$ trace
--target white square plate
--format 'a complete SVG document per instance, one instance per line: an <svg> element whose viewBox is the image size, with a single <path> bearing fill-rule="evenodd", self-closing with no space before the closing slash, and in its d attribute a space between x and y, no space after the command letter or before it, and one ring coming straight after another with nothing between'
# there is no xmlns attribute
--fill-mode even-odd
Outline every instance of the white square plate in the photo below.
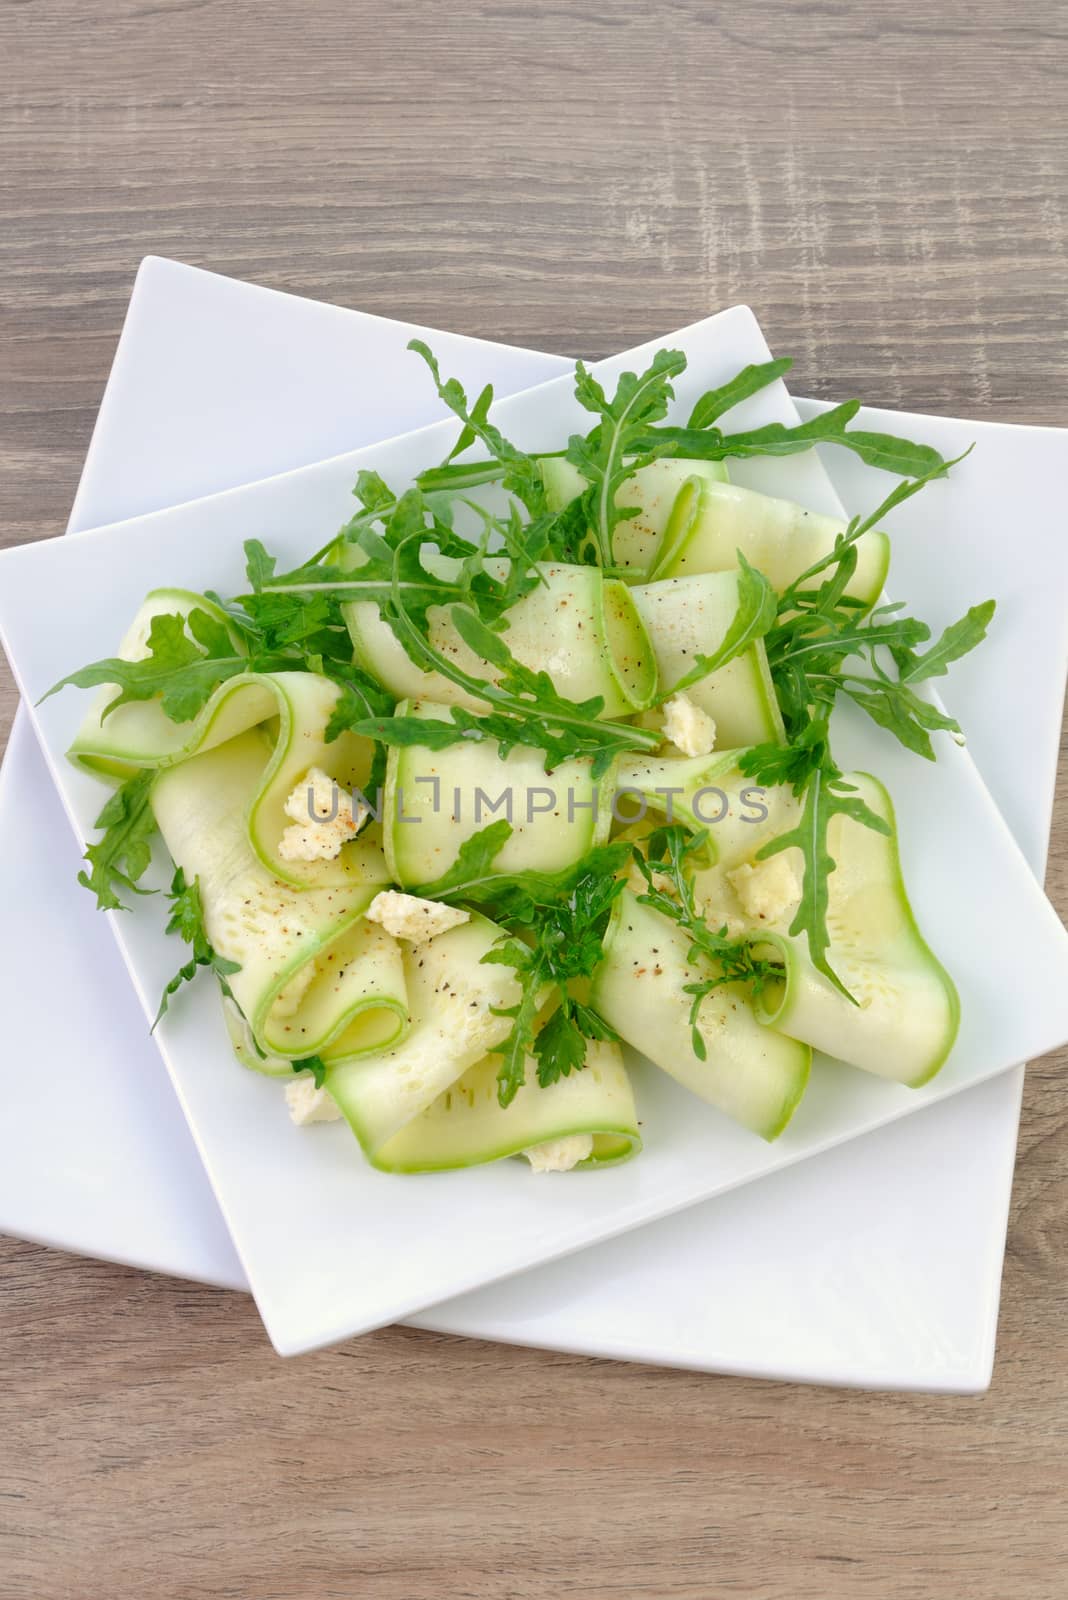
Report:
<svg viewBox="0 0 1068 1600"><path fill-rule="evenodd" d="M667 1130L633 1172L598 1175L625 1181L583 1196L581 1218L563 1195L531 1202L510 1171L466 1176L494 1181L494 1209L505 1206L511 1239L485 1240L474 1267L436 1242L423 1259L412 1226L420 1207L397 1199L394 1179L384 1205L379 1175L354 1176L346 1161L316 1163L301 1179L301 1156L288 1169L273 1158L288 1147L266 1133L261 1109L194 1061L198 1049L210 1055L214 1012L206 1031L201 1009L191 1005L166 1035L172 1062L277 1343L288 1349L334 1337L446 1292L440 1283L452 1271L483 1279L605 1234L801 1156L960 1087L1059 1037L1065 1028L1056 1004L1037 1005L1044 985L1033 981L1034 1004L1005 1019L975 996L966 1064L963 1050L932 1089L915 1096L828 1067L816 1087L805 1123L769 1154L724 1129L685 1131L682 1111L660 1084L650 1086L657 1126ZM77 657L111 647L103 638L166 564L173 580L235 582L239 573L218 553L209 574L190 554L193 544L234 540L237 522L248 516L278 547L297 555L292 528L337 520L358 462L351 458L102 534L92 540L93 558L73 554L84 542L36 547L6 557L8 627L28 688L38 693L63 665L47 647L45 632L20 618L40 577L54 585L65 572L86 587L101 560L122 579L89 619L78 605L50 607L49 620L63 622L67 645ZM984 893L1000 896L1009 913L1031 928L1048 961L1045 993L1055 992L1064 954L1061 932L1027 876L965 758L947 762L938 794L953 807L958 838L969 835L989 867ZM388 1227L362 1229L359 1247L370 1282L337 1260L338 1239L330 1239L318 1255L299 1229L270 1228L271 1217L295 1212L271 1198L303 1181L353 1199L352 1213L366 1223L369 1208L401 1231L407 1252L403 1270L390 1275L368 1256L369 1238L380 1247ZM753 337L752 319L738 311L688 333L691 350L713 329L717 350L693 384L711 381L741 362L762 355L743 340L728 352L719 340L743 328ZM903 813L914 855L931 863L919 900L933 933L938 921L937 875L944 853L924 845L917 821L926 777L916 772ZM545 393L512 403L513 429L522 430L521 408L549 442L568 403ZM439 437L424 434L373 453L397 475L440 451ZM153 991L162 968L137 918L128 918L124 930L143 991ZM771 479L816 504L821 489L812 463L776 463ZM972 923L977 906L966 907L968 959L957 964L966 988L982 983L983 953ZM94 785L88 794L63 770L67 801L83 823L100 798ZM69 730L72 717L58 714L50 701L41 718L54 758ZM459 1222L472 1201L480 1211L485 1192L448 1181ZM233 1129L255 1121L257 1160L240 1134L225 1136L227 1118ZM710 1181L695 1170L718 1157L717 1175ZM152 534L162 549L149 555L140 534ZM1019 983L1035 975L1034 961Z"/></svg>

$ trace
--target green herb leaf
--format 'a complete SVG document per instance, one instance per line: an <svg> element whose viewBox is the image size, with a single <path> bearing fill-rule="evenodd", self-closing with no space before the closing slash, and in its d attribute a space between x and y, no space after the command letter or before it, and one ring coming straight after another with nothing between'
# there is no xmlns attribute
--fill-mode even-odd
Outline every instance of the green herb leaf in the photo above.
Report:
<svg viewBox="0 0 1068 1600"><path fill-rule="evenodd" d="M454 378L442 380L436 359L424 341L413 338L407 347L420 356L428 366L440 399L463 423L461 434L446 460L450 462L477 441L504 467L503 478L504 487L517 496L533 515L546 509L544 485L535 458L516 448L488 419L494 391L487 385L473 407L469 407L462 385Z"/></svg>
<svg viewBox="0 0 1068 1600"><path fill-rule="evenodd" d="M513 1022L507 1037L493 1052L501 1056L497 1092L502 1106L508 1105L523 1084L528 1056L536 1062L538 1080L544 1087L584 1064L586 1039L614 1039L618 1036L589 1006L582 990L602 958L604 934L614 902L623 887L623 873L632 851L626 842L594 848L578 864L556 873L501 874L492 865L511 832L510 824L500 819L466 841L453 868L440 879L418 889L424 897L443 898L486 912L503 930L502 938L483 958L485 962L512 966L522 987L521 1000L503 1013ZM538 1018L550 1003L555 1009L539 1031Z"/></svg>
<svg viewBox="0 0 1068 1600"><path fill-rule="evenodd" d="M184 984L193 980L202 967L214 971L225 997L234 1000L228 979L240 970L240 965L218 955L210 944L204 925L203 909L198 878L188 885L181 867L175 870L170 890L171 912L165 931L169 934L176 933L192 947L192 957L165 986L157 1015L152 1025L153 1030L168 1010L169 1000Z"/></svg>
<svg viewBox="0 0 1068 1600"><path fill-rule="evenodd" d="M463 899L474 900L502 883L501 874L494 869L494 861L514 832L512 826L506 819L500 819L475 833L460 845L456 859L446 872L433 881L418 887L414 892L424 899Z"/></svg>
<svg viewBox="0 0 1068 1600"><path fill-rule="evenodd" d="M831 967L827 955L830 944L827 923L829 900L829 878L837 866L828 849L828 828L834 815L844 815L886 836L892 831L886 821L871 810L843 779L821 768L813 772L805 788L803 811L797 827L769 841L757 853L758 859L765 859L793 847L800 850L803 862L803 876L801 900L789 931L792 936L806 935L811 962L846 998L855 1003L852 995Z"/></svg>
<svg viewBox="0 0 1068 1600"><path fill-rule="evenodd" d="M692 459L742 459L755 456L786 456L805 451L819 444L835 444L849 449L866 463L908 478L943 472L946 464L939 452L932 447L888 435L848 428L860 408L860 401L849 401L796 426L774 423L751 431L725 435L715 428L667 427L652 429L632 442L635 450L653 449L669 445L677 456Z"/></svg>
<svg viewBox="0 0 1068 1600"><path fill-rule="evenodd" d="M758 364L748 365L726 384L703 395L694 406L687 425L690 429L707 429L724 413L786 374L793 365L792 358L781 358Z"/></svg>
<svg viewBox="0 0 1068 1600"><path fill-rule="evenodd" d="M770 977L779 975L780 969L767 959L754 955L758 940L728 935L725 928L718 931L709 926L695 901L692 866L704 860L708 839L707 830L690 835L681 824L670 824L655 830L641 846L631 846L633 859L646 883L645 892L636 895L639 902L660 913L682 930L689 941L687 962L698 967L704 976L684 988L692 997L690 1016L692 1050L701 1061L707 1059L707 1049L698 1023L702 1002L714 990L728 984L742 984L757 996Z"/></svg>
<svg viewBox="0 0 1068 1600"><path fill-rule="evenodd" d="M660 350L644 374L622 373L612 400L607 399L603 389L582 362L577 363L575 394L582 406L602 419L587 436L573 435L569 441L566 456L591 485L583 498L596 560L605 567L614 566L613 531L619 521L636 515L635 509L616 506L616 492L634 472L670 447L657 442L636 451L634 442L666 414L673 395L671 379L686 369L686 357L679 351Z"/></svg>
<svg viewBox="0 0 1068 1600"><path fill-rule="evenodd" d="M990 600L972 607L962 618L947 627L931 648L919 655L912 655L903 663L899 660L901 681L906 684L914 684L946 673L950 664L967 654L983 641L996 609L996 601Z"/></svg>
<svg viewBox="0 0 1068 1600"><path fill-rule="evenodd" d="M291 1063L293 1072L298 1074L306 1072L310 1072L313 1076L316 1089L323 1088L326 1080L327 1066L319 1055L313 1055L308 1057L295 1060Z"/></svg>
<svg viewBox="0 0 1068 1600"><path fill-rule="evenodd" d="M96 896L98 910L126 909L117 892L120 887L138 894L155 892L139 889L136 884L148 867L151 857L151 839L157 828L149 801L155 773L143 770L122 784L109 798L96 819L95 827L104 830L104 836L86 849L84 859L89 863L90 871L80 870L77 881Z"/></svg>
<svg viewBox="0 0 1068 1600"><path fill-rule="evenodd" d="M205 610L196 607L187 615L160 613L151 619L146 658L135 661L107 657L63 678L46 693L45 699L67 685L88 688L105 684L118 686L119 692L103 712L104 718L122 704L159 698L162 710L173 722L187 722L196 716L217 686L227 678L248 669L248 658L236 650L228 629Z"/></svg>
<svg viewBox="0 0 1068 1600"><path fill-rule="evenodd" d="M739 566L738 589L738 609L718 649L709 655L698 654L691 669L669 689L660 694L657 703L661 703L730 662L769 632L777 617L777 596L765 577L753 568L739 549L737 556Z"/></svg>

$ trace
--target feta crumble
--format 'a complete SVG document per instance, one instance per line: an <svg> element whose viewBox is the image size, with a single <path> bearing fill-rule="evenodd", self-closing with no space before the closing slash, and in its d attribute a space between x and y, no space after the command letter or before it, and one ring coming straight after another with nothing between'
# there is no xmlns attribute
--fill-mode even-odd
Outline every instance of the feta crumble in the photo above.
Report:
<svg viewBox="0 0 1068 1600"><path fill-rule="evenodd" d="M317 1123L339 1121L342 1115L336 1104L326 1089L317 1087L311 1073L301 1073L285 1086L285 1096L291 1119L298 1126L306 1126Z"/></svg>
<svg viewBox="0 0 1068 1600"><path fill-rule="evenodd" d="M549 1141L529 1148L523 1151L530 1164L532 1171L541 1173L569 1171L591 1156L593 1149L593 1135L581 1134Z"/></svg>
<svg viewBox="0 0 1068 1600"><path fill-rule="evenodd" d="M664 704L664 735L684 756L698 757L710 754L715 745L716 727L714 720L684 693L677 693Z"/></svg>
<svg viewBox="0 0 1068 1600"><path fill-rule="evenodd" d="M355 837L370 810L362 802L354 808L353 797L320 768L312 766L300 780L284 804L284 812L295 824L286 828L278 845L278 855L285 861L315 861L335 859L344 844Z"/></svg>
<svg viewBox="0 0 1068 1600"><path fill-rule="evenodd" d="M442 903L392 890L379 892L366 912L367 919L381 925L391 936L419 945L469 920L469 912Z"/></svg>
<svg viewBox="0 0 1068 1600"><path fill-rule="evenodd" d="M744 912L751 920L778 923L797 908L801 896L801 884L793 867L784 855L780 854L755 864L746 864L727 873L727 878L738 897Z"/></svg>

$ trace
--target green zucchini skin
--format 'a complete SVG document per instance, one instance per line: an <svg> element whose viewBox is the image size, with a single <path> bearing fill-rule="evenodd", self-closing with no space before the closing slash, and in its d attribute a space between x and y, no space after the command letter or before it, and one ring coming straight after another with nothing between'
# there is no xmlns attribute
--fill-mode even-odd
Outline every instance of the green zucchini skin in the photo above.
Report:
<svg viewBox="0 0 1068 1600"><path fill-rule="evenodd" d="M913 913L902 873L894 808L885 786L869 774L851 773L846 776L861 798L892 828L888 838L844 816L832 820L828 843L837 868L831 876L828 922L832 937L828 960L861 1004L854 1006L811 965L805 943L780 933L777 939L785 963L782 990L772 988L760 999L758 1013L767 1023L869 1073L916 1088L930 1081L943 1066L957 1037L961 1002L954 982L923 937Z"/></svg>
<svg viewBox="0 0 1068 1600"><path fill-rule="evenodd" d="M260 775L247 794L249 841L265 866L284 882L300 887L342 886L376 873L382 852L373 832L349 842L336 859L307 862L285 860L277 848L291 820L284 813L284 804L310 767L320 767L345 790L364 789L373 755L373 744L346 731L330 742L324 732L341 690L331 680L309 672L283 671L270 674L239 673L219 685L194 720L178 724L166 716L157 700L127 703L104 718L101 714L116 692L105 685L84 720L68 753L73 762L99 774L122 777L141 769L165 769L222 746L262 724L270 724L274 738L264 744ZM118 651L125 660L142 656L152 616L167 612L184 614L199 606L226 622L225 615L211 602L188 591L158 590L148 596Z"/></svg>
<svg viewBox="0 0 1068 1600"><path fill-rule="evenodd" d="M485 918L473 913L469 921L414 948L403 948L404 979L410 1026L402 1040L361 1060L341 1063L327 1072L327 1087L372 1163L378 1151L508 1034L512 1021L502 1013L519 1002L522 993L513 968L482 960L502 936L501 930Z"/></svg>
<svg viewBox="0 0 1068 1600"><path fill-rule="evenodd" d="M376 1050L402 1037L409 1026L404 971L397 943L363 915L387 877L382 857L376 874L345 884L303 890L281 881L267 869L249 844L245 813L269 748L263 736L254 730L162 771L154 782L151 803L160 831L175 864L184 870L187 881L199 880L207 935L216 953L240 965L229 984L259 1048L266 1054L295 1060L316 1053L329 1060Z"/></svg>
<svg viewBox="0 0 1068 1600"><path fill-rule="evenodd" d="M633 587L630 592L644 624L654 652L662 694L666 694L691 669L698 654L711 655L722 642L738 610L738 579L735 570L671 578ZM784 739L783 724L762 641L758 641L734 659L685 690L688 698L715 719L717 745L727 750Z"/></svg>
<svg viewBox="0 0 1068 1600"><path fill-rule="evenodd" d="M450 1088L374 1153L374 1166L393 1173L417 1173L450 1170L484 1164L519 1154L534 1145L587 1133L593 1137L593 1153L574 1170L594 1169L627 1161L641 1150L641 1138L632 1088L617 1045L591 1041L587 1048L587 1065L544 1089L537 1084L535 1063L528 1059L526 1081L508 1108L500 1108L497 1097L497 1057L487 1056L466 1071Z"/></svg>
<svg viewBox="0 0 1068 1600"><path fill-rule="evenodd" d="M832 819L827 845L836 865L829 879L829 962L860 1003L854 1006L811 964L805 939L789 935L792 912L785 912L779 922L753 924L732 888L728 873L754 858L762 844L797 825L801 805L788 789L768 788L762 794L769 816L754 827L731 815L713 830L718 856L715 866L698 874L695 889L710 925L748 926L767 940L783 964L783 982L769 985L755 1003L759 1020L861 1070L914 1087L927 1083L942 1066L954 1043L961 1013L955 985L922 936L910 906L901 868L894 811L886 788L869 774L847 773L846 780L892 831L887 837L845 816ZM800 883L802 869L800 851L785 852Z"/></svg>
<svg viewBox="0 0 1068 1600"><path fill-rule="evenodd" d="M618 523L613 533L613 556L615 565L626 570L627 581L642 581L655 560L680 490L689 479L712 482L726 482L728 478L727 462L662 458L641 468L622 484L616 495L616 506L634 509L637 514ZM546 457L539 463L550 510L561 510L589 486L578 469L563 457Z"/></svg>
<svg viewBox="0 0 1068 1600"><path fill-rule="evenodd" d="M809 511L795 503L734 485L693 478L681 487L649 578L654 580L735 569L738 550L780 593L811 566L833 550L836 539L847 530L845 521ZM857 541L858 565L846 591L870 609L882 592L889 564L890 546L888 536L880 530L871 530Z"/></svg>
<svg viewBox="0 0 1068 1600"><path fill-rule="evenodd" d="M745 988L733 984L712 992L702 1003L697 1023L708 1054L704 1061L694 1052L689 1015L691 1000L685 988L703 975L699 966L689 960L689 940L679 927L626 891L617 902L605 942L605 957L593 980L591 1004L629 1044L696 1095L769 1141L777 1138L789 1121L807 1085L812 1051L807 1046L763 1025Z"/></svg>
<svg viewBox="0 0 1068 1600"><path fill-rule="evenodd" d="M540 568L542 582L508 611L507 644L516 658L528 667L547 673L560 694L579 701L598 695L604 700L603 717L627 716L648 706L656 694L656 674L652 648L625 584L594 567L553 564ZM477 712L486 710L485 703L438 672L425 672L412 662L373 602L348 602L343 608L358 662L395 696L462 705ZM494 672L459 636L446 609L438 607L429 612L431 643L472 676L493 682Z"/></svg>
<svg viewBox="0 0 1068 1600"><path fill-rule="evenodd" d="M494 862L500 872L558 871L576 863L592 848L607 838L611 823L612 772L594 785L589 761L565 761L547 777L541 752L518 748L502 758L497 744L465 742L435 752L423 746L390 747L382 819L385 854L391 878L404 888L417 888L438 878L453 865L464 842L492 822L506 817L514 831ZM448 707L420 701L400 703L397 714L447 721Z"/></svg>

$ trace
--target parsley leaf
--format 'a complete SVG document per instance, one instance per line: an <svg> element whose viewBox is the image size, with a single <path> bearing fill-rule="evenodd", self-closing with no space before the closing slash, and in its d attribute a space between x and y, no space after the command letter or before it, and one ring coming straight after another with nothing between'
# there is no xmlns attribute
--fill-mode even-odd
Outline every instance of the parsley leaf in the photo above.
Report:
<svg viewBox="0 0 1068 1600"><path fill-rule="evenodd" d="M631 846L621 842L593 848L580 862L555 874L531 871L504 875L492 865L513 830L502 818L465 841L452 868L439 879L418 889L424 898L442 898L482 910L503 929L502 939L483 958L485 962L512 966L523 991L517 1004L503 1013L512 1020L508 1036L493 1052L501 1057L498 1073L499 1104L508 1106L525 1080L527 1057L534 1057L539 1085L545 1087L585 1064L587 1040L614 1040L619 1036L587 1005L583 988L601 959L604 934L613 905L624 884L622 873L630 858ZM554 1007L540 1030L538 1021L548 1003Z"/></svg>
<svg viewBox="0 0 1068 1600"><path fill-rule="evenodd" d="M319 1055L313 1055L306 1058L296 1059L291 1062L291 1066L294 1073L310 1072L313 1076L316 1089L324 1087L327 1071L327 1066Z"/></svg>
<svg viewBox="0 0 1068 1600"><path fill-rule="evenodd" d="M126 909L116 890L121 887L139 894L156 892L139 889L137 883L147 869L151 858L151 840L157 826L149 803L155 772L141 771L128 780L110 796L95 821L96 828L105 830L103 838L88 847L84 857L91 869L88 873L83 869L78 873L78 883L96 895L98 910Z"/></svg>
<svg viewBox="0 0 1068 1600"><path fill-rule="evenodd" d="M216 974L224 995L233 1000L228 978L241 970L240 965L218 955L210 943L204 926L203 909L198 879L187 885L183 868L177 867L170 887L171 913L165 930L168 934L176 933L192 947L192 957L165 986L153 1026L153 1030L168 1010L169 1000L184 984L193 980L201 968L208 968Z"/></svg>
<svg viewBox="0 0 1068 1600"><path fill-rule="evenodd" d="M533 1055L539 1084L546 1087L585 1065L587 1040L617 1040L618 1034L585 1002L584 987L602 958L604 937L612 906L625 885L621 870L631 854L628 844L596 847L578 865L559 875L522 874L504 882L493 896L493 915L510 933L482 959L512 965L524 992L518 1004L504 1013L513 1019L508 1038L494 1051L502 1056L498 1076L498 1097L502 1106L509 1104L524 1081L526 1056ZM555 1008L539 1032L536 1027L537 1017L544 1008L544 988L549 984Z"/></svg>

